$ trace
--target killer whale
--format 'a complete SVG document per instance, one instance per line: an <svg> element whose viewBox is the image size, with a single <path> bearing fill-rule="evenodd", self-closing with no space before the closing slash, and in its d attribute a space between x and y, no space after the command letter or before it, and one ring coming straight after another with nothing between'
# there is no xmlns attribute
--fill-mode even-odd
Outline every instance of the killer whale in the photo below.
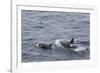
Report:
<svg viewBox="0 0 100 73"><path fill-rule="evenodd" d="M73 37L71 40L62 39L58 39L53 42L55 43L46 44L48 43L37 43L36 46L43 49L48 50L48 49L61 48L67 49L71 50L75 52L80 52L85 51L86 53L86 48L81 46L79 46L78 42L77 44L77 39L76 41Z"/></svg>

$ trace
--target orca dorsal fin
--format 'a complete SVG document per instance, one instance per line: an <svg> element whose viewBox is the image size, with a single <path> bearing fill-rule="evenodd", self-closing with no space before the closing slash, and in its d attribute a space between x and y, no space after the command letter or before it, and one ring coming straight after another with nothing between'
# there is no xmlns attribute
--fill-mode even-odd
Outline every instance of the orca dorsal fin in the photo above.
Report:
<svg viewBox="0 0 100 73"><path fill-rule="evenodd" d="M74 43L74 38L72 38L70 42L70 43Z"/></svg>

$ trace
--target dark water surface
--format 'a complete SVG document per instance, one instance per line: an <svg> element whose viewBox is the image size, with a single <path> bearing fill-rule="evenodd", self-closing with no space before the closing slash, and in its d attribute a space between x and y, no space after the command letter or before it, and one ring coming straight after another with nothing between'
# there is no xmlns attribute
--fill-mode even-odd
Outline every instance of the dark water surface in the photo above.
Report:
<svg viewBox="0 0 100 73"><path fill-rule="evenodd" d="M90 14L88 13L83 13L67 12L56 12L50 11L52 12L44 11L38 11L26 10L22 10L22 42L22 62L37 62L48 61L52 61L69 60L80 60L89 59L90 57L89 53L90 47L89 49L90 43ZM81 42L81 45L87 48L88 48L88 52L83 56L80 55L74 52L65 50L66 49L56 49L48 50L44 50L40 48L37 48L35 45L36 42L51 42L57 39L71 39L73 37Z"/></svg>

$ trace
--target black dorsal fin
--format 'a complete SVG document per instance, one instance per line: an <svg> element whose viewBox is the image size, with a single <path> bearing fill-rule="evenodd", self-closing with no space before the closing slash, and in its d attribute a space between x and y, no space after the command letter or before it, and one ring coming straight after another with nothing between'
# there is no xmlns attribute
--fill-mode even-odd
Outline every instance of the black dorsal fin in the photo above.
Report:
<svg viewBox="0 0 100 73"><path fill-rule="evenodd" d="M70 42L70 43L74 43L74 38L72 38Z"/></svg>

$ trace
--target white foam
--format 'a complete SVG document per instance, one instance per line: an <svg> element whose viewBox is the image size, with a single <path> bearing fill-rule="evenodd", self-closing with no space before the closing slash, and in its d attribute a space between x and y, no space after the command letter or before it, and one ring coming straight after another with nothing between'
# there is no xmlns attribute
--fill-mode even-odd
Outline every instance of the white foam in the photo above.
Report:
<svg viewBox="0 0 100 73"><path fill-rule="evenodd" d="M76 52L86 51L86 48L84 47L77 47L79 48L71 49Z"/></svg>

